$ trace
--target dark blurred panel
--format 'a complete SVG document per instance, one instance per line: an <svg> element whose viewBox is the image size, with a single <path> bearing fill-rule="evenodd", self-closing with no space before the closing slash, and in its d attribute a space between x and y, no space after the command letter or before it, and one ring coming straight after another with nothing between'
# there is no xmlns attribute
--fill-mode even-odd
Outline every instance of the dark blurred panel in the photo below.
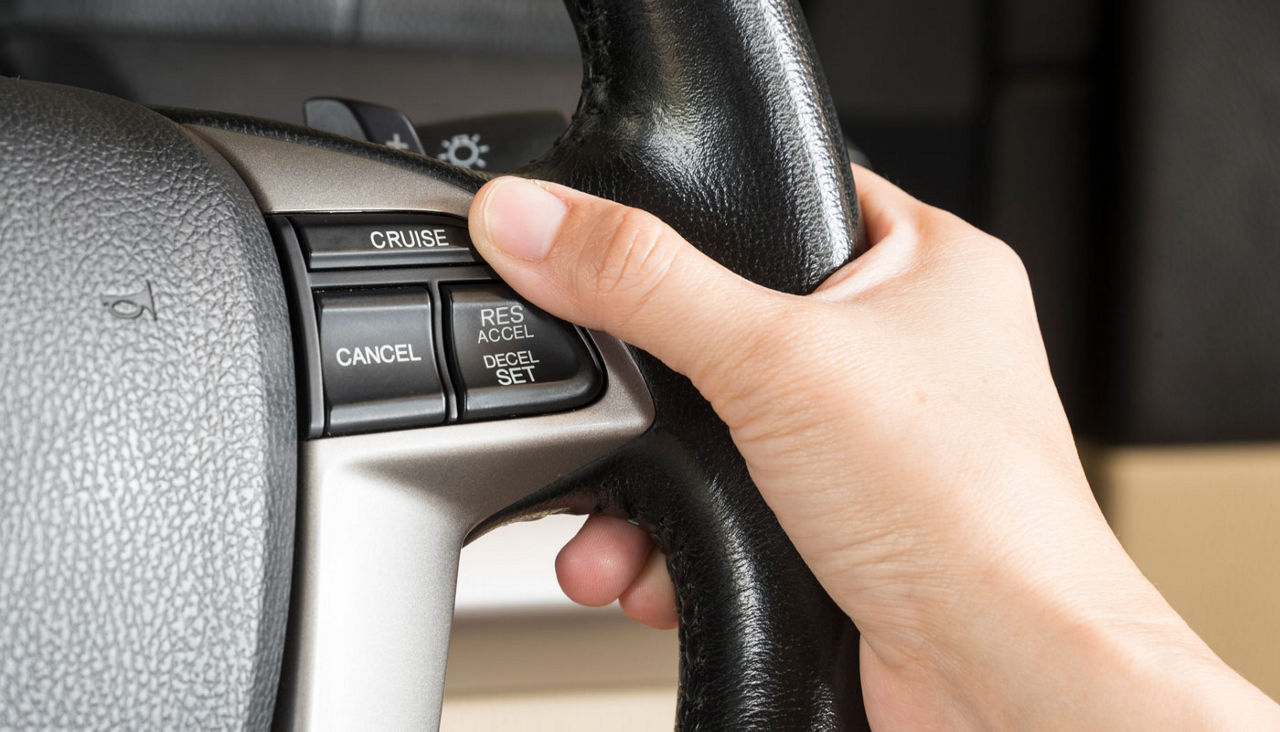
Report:
<svg viewBox="0 0 1280 732"><path fill-rule="evenodd" d="M317 96L350 97L398 108L420 123L528 109L553 109L570 114L577 104L581 76L579 60L462 53L310 43L241 43L217 38L176 38L165 35L38 33L12 34L7 47L24 77L97 89L149 104L214 109L301 123L303 100Z"/></svg>
<svg viewBox="0 0 1280 732"><path fill-rule="evenodd" d="M423 0L361 0L357 17L358 38L363 43L466 50L473 52L479 50L506 55L527 55L565 59L576 62L578 58L578 46L562 0L435 0L427 4Z"/></svg>
<svg viewBox="0 0 1280 732"><path fill-rule="evenodd" d="M1002 86L995 97L990 130L989 230L1009 243L1020 254L1032 282L1037 311L1053 373L1065 406L1077 431L1089 432L1093 421L1089 395L1097 393L1093 355L1098 335L1091 328L1100 296L1100 284L1091 274L1094 236L1093 181L1100 170L1095 158L1093 128L1094 89L1086 82L1060 78L1018 80Z"/></svg>
<svg viewBox="0 0 1280 732"><path fill-rule="evenodd" d="M977 161L981 136L977 128L982 109L983 75L983 9L978 0L938 3L927 0L810 0L804 6L844 129L879 172L921 198L971 219L978 214Z"/></svg>
<svg viewBox="0 0 1280 732"><path fill-rule="evenodd" d="M552 109L569 114L576 106L581 75L574 34L561 0L0 0L0 62L10 74L95 89L150 104L216 109L300 123L302 101L311 96L348 96L400 109L421 123L531 109Z"/></svg>
<svg viewBox="0 0 1280 732"><path fill-rule="evenodd" d="M1096 51L1100 36L1101 8L1100 0L998 0L995 21L998 26L998 39L1002 63L1015 66L1077 64L1090 61Z"/></svg>
<svg viewBox="0 0 1280 732"><path fill-rule="evenodd" d="M341 38L349 36L354 25L352 10L356 5L346 0L167 0L160 2L153 0L9 0L0 6L0 20L20 28L95 31L123 31L204 35L234 35L242 37Z"/></svg>
<svg viewBox="0 0 1280 732"><path fill-rule="evenodd" d="M1126 122L1118 149L1124 173L1115 200L1116 250L1127 257L1117 276L1109 427L1113 438L1142 442L1280 439L1280 4L1272 0L1137 0L1120 43L1131 72L1116 98Z"/></svg>
<svg viewBox="0 0 1280 732"><path fill-rule="evenodd" d="M576 59L577 46L561 0L0 0L0 23L28 30L147 33L242 40L269 39L422 48L508 55L528 54Z"/></svg>
<svg viewBox="0 0 1280 732"><path fill-rule="evenodd" d="M845 132L871 162L875 170L922 200L981 224L980 204L982 188L978 183L980 150L984 137L977 120L961 120L940 121L912 119L882 120L845 117L842 122Z"/></svg>
<svg viewBox="0 0 1280 732"><path fill-rule="evenodd" d="M982 83L982 6L978 0L958 0L942 3L926 0L810 0L804 6L840 115L853 117L957 119L977 111Z"/></svg>

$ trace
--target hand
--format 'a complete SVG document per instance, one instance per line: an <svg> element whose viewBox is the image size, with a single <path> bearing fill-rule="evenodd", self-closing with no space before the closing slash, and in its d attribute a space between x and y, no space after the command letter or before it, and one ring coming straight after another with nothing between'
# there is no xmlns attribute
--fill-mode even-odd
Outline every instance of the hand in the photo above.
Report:
<svg viewBox="0 0 1280 732"><path fill-rule="evenodd" d="M1278 714L1260 694L1215 658L1136 569L1110 531L1087 484L1049 370L1024 269L1011 249L949 214L920 203L871 172L854 169L872 248L805 297L782 294L747 282L706 257L651 215L556 185L503 177L486 185L473 202L470 226L479 251L508 283L535 304L565 319L613 333L689 377L728 426L761 493L819 581L862 631L862 681L873 726L1112 726L1121 721L1240 723L1240 716L1220 716L1223 707ZM675 623L673 592L661 557L639 530L617 519L592 517L556 560L562 586L571 598L592 605L618 600L631 617L663 628ZM1133 717L1136 698L1150 706L1149 717ZM733 316L744 309L757 314L749 322Z"/></svg>

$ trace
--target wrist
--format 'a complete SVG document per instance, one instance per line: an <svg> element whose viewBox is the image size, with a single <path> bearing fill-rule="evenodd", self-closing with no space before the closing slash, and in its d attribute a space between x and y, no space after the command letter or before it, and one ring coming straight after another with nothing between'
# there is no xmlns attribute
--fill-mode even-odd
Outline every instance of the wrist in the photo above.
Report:
<svg viewBox="0 0 1280 732"><path fill-rule="evenodd" d="M1005 636L1001 642L968 652L977 663L956 666L956 701L967 705L970 717L986 728L1193 729L1274 729L1280 726L1280 707L1224 664L1184 622L1125 556L1125 566L1096 574L1120 579L1102 587L1090 583L1087 593L1042 591L1020 599L1025 604L997 617L998 625L987 630Z"/></svg>
<svg viewBox="0 0 1280 732"><path fill-rule="evenodd" d="M1141 604L1139 617L1103 613L1080 625L1072 637L1074 647L1069 653L1071 667L1066 702L1087 726L1098 729L1121 728L1209 730L1265 728L1273 730L1280 721L1279 711L1270 700L1221 661L1152 588L1157 601Z"/></svg>

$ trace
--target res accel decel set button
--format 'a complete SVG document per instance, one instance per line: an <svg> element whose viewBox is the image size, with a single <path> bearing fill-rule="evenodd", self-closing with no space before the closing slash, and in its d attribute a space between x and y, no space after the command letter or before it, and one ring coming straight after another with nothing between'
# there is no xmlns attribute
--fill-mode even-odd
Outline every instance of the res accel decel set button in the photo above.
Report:
<svg viewBox="0 0 1280 732"><path fill-rule="evenodd" d="M498 284L466 284L441 287L459 397L459 415L464 419L482 419L557 411L582 406L597 397L604 379L580 333L572 326L520 300L508 287Z"/></svg>

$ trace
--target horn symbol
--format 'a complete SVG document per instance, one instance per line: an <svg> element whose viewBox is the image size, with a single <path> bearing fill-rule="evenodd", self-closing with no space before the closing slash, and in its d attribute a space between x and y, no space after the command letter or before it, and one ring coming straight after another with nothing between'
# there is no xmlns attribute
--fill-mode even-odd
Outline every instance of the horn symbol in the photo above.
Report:
<svg viewBox="0 0 1280 732"><path fill-rule="evenodd" d="M144 312L150 313L152 320L156 320L156 310L150 280L145 282L145 288L138 292L126 295L102 295L99 300L112 316L119 319L132 320L141 317Z"/></svg>

